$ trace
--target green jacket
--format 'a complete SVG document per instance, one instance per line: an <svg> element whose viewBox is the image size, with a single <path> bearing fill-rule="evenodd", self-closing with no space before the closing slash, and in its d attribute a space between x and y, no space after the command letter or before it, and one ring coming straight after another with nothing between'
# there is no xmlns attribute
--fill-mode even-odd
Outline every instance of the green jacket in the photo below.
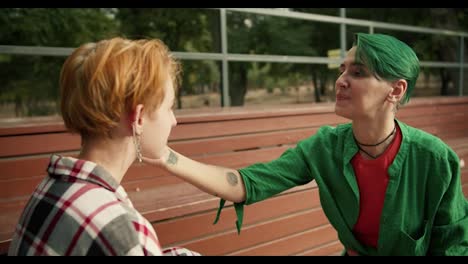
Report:
<svg viewBox="0 0 468 264"><path fill-rule="evenodd" d="M380 225L378 245L377 249L365 246L354 237L352 230L357 220L359 212L359 191L351 160L359 150L353 138L351 123L335 127L324 126L314 135L298 143L296 147L285 151L280 158L267 163L258 163L239 170L246 188L246 201L241 204L235 204L238 220L237 224L239 233L242 224L243 206L263 200L295 186L305 184L315 179L319 190L321 205L332 226L336 229L341 242L346 248L354 250L364 255L468 255L468 203L461 189L459 158L446 144L436 137L420 130L411 127L397 120L402 133L402 142L398 153L388 170L389 178ZM222 199L216 222L224 204Z"/></svg>

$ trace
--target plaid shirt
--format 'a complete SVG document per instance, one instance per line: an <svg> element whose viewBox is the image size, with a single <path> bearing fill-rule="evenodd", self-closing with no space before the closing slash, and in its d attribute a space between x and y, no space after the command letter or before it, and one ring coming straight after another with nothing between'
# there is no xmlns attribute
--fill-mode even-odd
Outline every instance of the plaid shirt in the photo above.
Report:
<svg viewBox="0 0 468 264"><path fill-rule="evenodd" d="M198 253L175 247L162 250L156 234L151 224L135 209L123 187L102 167L92 162L56 155L52 155L48 169L48 175L37 187L24 210L15 231L9 250L9 255L199 255Z"/></svg>

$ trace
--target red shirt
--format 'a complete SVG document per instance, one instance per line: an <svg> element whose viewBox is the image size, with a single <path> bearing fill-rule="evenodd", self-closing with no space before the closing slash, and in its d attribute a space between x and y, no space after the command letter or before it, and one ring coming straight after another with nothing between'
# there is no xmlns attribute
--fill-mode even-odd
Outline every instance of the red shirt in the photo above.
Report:
<svg viewBox="0 0 468 264"><path fill-rule="evenodd" d="M358 219L353 229L354 236L363 244L368 246L377 247L379 232L380 219L384 202L389 176L387 170L392 163L400 147L402 136L400 128L397 126L396 136L390 145L381 156L373 160L367 160L363 158L360 152L355 155L351 161L358 184L360 195L360 209Z"/></svg>

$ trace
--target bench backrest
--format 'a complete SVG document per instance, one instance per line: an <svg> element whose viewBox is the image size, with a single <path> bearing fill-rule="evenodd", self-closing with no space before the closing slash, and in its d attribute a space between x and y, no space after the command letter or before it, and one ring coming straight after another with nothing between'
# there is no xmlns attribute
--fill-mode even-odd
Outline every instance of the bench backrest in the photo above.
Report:
<svg viewBox="0 0 468 264"><path fill-rule="evenodd" d="M145 165L133 165L122 182L136 208L152 222L163 246L177 245L186 247L206 255L321 255L338 254L343 248L321 209L317 188L314 182L294 188L265 201L246 207L243 231L238 237L235 227L235 216L232 206L228 203L217 226L212 224L219 201L216 197L204 193L174 176L156 168ZM320 126L350 122L334 114L334 106L331 102L325 104L270 107L265 109L241 108L179 111L177 115L178 125L173 131L169 143L175 150L202 162L229 167L238 168L254 163L268 161L277 157L288 148L294 146L298 141L315 133ZM6 253L13 230L20 214L31 193L44 176L50 154L76 155L80 147L80 137L68 133L59 119L42 118L19 122L0 121L0 254ZM416 98L398 112L397 119L436 135L444 140L457 152L461 159L468 160L468 97L441 98ZM462 168L463 191L468 195L468 169Z"/></svg>

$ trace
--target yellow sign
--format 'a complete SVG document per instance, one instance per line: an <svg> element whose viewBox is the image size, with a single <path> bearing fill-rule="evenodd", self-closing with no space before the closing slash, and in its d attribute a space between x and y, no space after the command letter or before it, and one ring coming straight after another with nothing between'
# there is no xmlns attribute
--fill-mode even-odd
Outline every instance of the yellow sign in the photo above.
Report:
<svg viewBox="0 0 468 264"><path fill-rule="evenodd" d="M338 60L341 59L341 49L331 49L333 50L328 50L327 53L329 59L334 59ZM339 63L329 63L328 65L328 69L335 69L339 68Z"/></svg>

